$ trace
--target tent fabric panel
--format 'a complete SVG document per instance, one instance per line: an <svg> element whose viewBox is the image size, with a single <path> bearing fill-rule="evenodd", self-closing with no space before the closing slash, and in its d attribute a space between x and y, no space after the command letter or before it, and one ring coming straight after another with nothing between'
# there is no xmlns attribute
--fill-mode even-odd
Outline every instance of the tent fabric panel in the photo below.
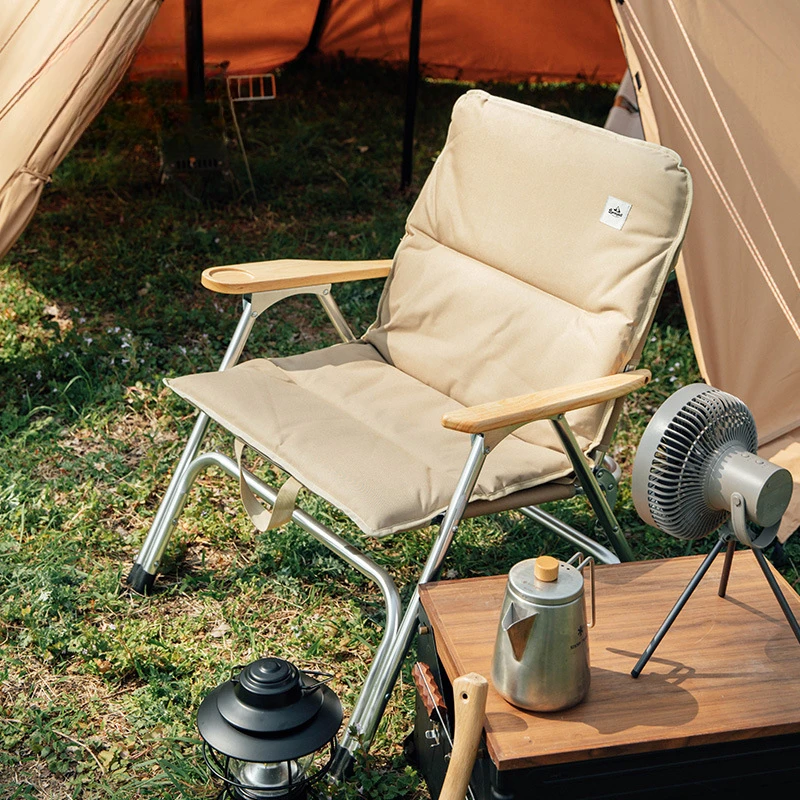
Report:
<svg viewBox="0 0 800 800"><path fill-rule="evenodd" d="M514 0L501 4L486 0L424 0L422 16L421 60L426 76L472 80L572 80L580 76L597 81L617 82L625 71L625 63L616 34L613 17L606 0L565 0L558 4L543 0ZM203 0L203 19L206 65L229 61L231 74L266 71L294 59L308 42L320 0L239 0L234 4L220 0ZM407 62L411 4L408 0L332 0L329 16L319 45L322 53L403 63ZM166 0L134 62L132 73L135 77L160 76L182 77L185 70L182 0Z"/></svg>
<svg viewBox="0 0 800 800"><path fill-rule="evenodd" d="M45 182L29 173L20 172L9 181L0 193L0 258L5 255L31 220L38 204Z"/></svg>
<svg viewBox="0 0 800 800"><path fill-rule="evenodd" d="M786 512L783 517L778 534L779 541L785 542L800 525L800 429L795 429L759 448L759 455L768 460L787 469L792 473L793 481L793 492L792 499Z"/></svg>
<svg viewBox="0 0 800 800"><path fill-rule="evenodd" d="M630 70L626 70L617 92L614 103L609 113L604 128L635 139L641 139L645 138ZM658 141L658 138L650 140Z"/></svg>
<svg viewBox="0 0 800 800"><path fill-rule="evenodd" d="M5 144L0 154L0 256L5 254L30 220L45 182L99 110L128 68L134 52L158 8L159 0L90 0L65 5L51 0L30 0L15 7L16 17L4 17L9 33L0 46L0 137Z"/></svg>
<svg viewBox="0 0 800 800"><path fill-rule="evenodd" d="M796 210L800 202L800 166L792 136L800 125L800 85L796 80L800 31L800 8L789 0L776 0L768 12L742 0L698 4L685 0L659 4L630 0L616 8L624 47L631 55L656 119L661 142L681 153L695 179L695 205L678 276L704 378L710 383L741 398L749 406L757 423L762 444L800 425L800 229L796 222ZM731 200L724 200L715 186L715 170ZM699 61L701 72L681 31L681 24ZM694 129L702 145L692 145ZM688 121L681 125L682 108ZM715 104L724 112L724 124ZM643 116L649 104L641 103Z"/></svg>
<svg viewBox="0 0 800 800"><path fill-rule="evenodd" d="M569 0L557 4L544 0L512 0L499 4L493 0L424 0L422 10L422 29L420 59L424 74L433 77L472 80L574 80L578 75L596 81L618 82L626 68L617 40L613 17L606 0ZM401 63L407 60L411 3L406 0L334 0L321 45L321 51Z"/></svg>
<svg viewBox="0 0 800 800"><path fill-rule="evenodd" d="M257 74L271 70L294 59L307 44L320 0L239 0L235 3L221 0L203 0L204 61L208 69L227 61L229 74ZM185 71L184 18L182 0L165 0L147 34L131 69L133 78L157 77L183 78Z"/></svg>

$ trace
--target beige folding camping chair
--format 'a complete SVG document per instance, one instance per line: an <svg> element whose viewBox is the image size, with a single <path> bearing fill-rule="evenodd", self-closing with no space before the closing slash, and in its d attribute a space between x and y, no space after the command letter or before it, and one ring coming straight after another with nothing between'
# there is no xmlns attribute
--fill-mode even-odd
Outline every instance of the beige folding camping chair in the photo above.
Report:
<svg viewBox="0 0 800 800"><path fill-rule="evenodd" d="M457 102L445 145L410 214L393 262L280 261L212 268L203 272L203 284L213 291L243 294L242 315L219 371L170 379L167 385L202 411L128 581L139 592L150 588L189 489L199 473L213 464L239 480L245 505L262 529L270 516L254 495L274 506L271 524L291 519L380 586L386 605L386 630L352 717L337 769L342 770L359 743L369 746L415 629L419 599L416 591L403 614L396 585L382 568L293 503L297 482L339 508L365 533L380 536L438 523L439 530L418 583L435 578L462 517L517 508L604 562L619 560L607 547L536 508L537 504L585 492L619 557L633 557L606 495L615 493L614 467L604 456L624 394L645 384L650 374L635 368L667 276L677 257L690 209L691 183L675 152L476 91L470 91ZM251 360L236 364L255 319L280 299L305 292L317 295L344 343L289 358ZM376 322L358 340L351 332L329 293L333 282L386 276ZM198 453L210 418L234 435L239 453L245 444L293 476L278 492L221 452Z"/></svg>

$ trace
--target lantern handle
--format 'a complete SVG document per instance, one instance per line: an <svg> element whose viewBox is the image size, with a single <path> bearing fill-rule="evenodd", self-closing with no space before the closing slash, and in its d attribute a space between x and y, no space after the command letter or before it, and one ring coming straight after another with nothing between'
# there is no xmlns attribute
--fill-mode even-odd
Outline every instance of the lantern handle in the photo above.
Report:
<svg viewBox="0 0 800 800"><path fill-rule="evenodd" d="M309 693L330 682L335 676L333 673L315 670L300 670L306 676L311 676L317 679L315 683L308 685L301 684L301 689L304 694Z"/></svg>

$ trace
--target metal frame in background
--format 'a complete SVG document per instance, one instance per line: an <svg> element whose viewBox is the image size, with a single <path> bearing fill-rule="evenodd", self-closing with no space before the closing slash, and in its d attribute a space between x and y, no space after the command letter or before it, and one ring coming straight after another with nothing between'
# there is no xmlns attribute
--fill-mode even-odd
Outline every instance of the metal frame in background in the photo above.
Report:
<svg viewBox="0 0 800 800"><path fill-rule="evenodd" d="M401 189L407 189L412 182L415 120L417 103L417 93L420 77L419 63L422 17L422 0L411 0L409 46L401 169ZM189 102L202 104L205 98L204 77L204 44L202 20L203 0L184 0L186 71ZM307 44L298 55L298 59L309 58L319 52L319 43L326 27L330 14L332 0L320 0Z"/></svg>

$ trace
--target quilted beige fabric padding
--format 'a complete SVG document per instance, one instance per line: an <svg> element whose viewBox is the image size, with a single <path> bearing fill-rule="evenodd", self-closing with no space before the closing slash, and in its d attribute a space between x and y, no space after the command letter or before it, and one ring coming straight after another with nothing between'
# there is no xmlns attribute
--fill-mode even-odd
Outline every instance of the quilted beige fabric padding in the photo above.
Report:
<svg viewBox="0 0 800 800"><path fill-rule="evenodd" d="M441 415L453 409L617 373L634 360L682 241L691 202L691 182L672 151L472 90L457 102L446 144L409 217L381 302L377 320L361 342L285 359L251 361L224 372L184 377L168 382L173 389L351 517L366 532L383 534L425 525L448 505L469 448L469 437L440 427ZM489 455L472 499L496 499L568 474L571 469L548 422L523 427ZM582 447L587 451L603 440L614 403L568 414ZM600 222L610 196L631 207L620 229Z"/></svg>
<svg viewBox="0 0 800 800"><path fill-rule="evenodd" d="M168 385L252 447L295 476L307 488L340 508L366 532L379 535L426 525L448 505L470 448L470 436L441 427L442 415L459 407L458 403L385 363L370 344L357 343L337 346L284 359L253 359L229 370L181 377L167 381ZM472 499L490 499L570 473L570 465L563 452L523 442L512 435L489 455Z"/></svg>

